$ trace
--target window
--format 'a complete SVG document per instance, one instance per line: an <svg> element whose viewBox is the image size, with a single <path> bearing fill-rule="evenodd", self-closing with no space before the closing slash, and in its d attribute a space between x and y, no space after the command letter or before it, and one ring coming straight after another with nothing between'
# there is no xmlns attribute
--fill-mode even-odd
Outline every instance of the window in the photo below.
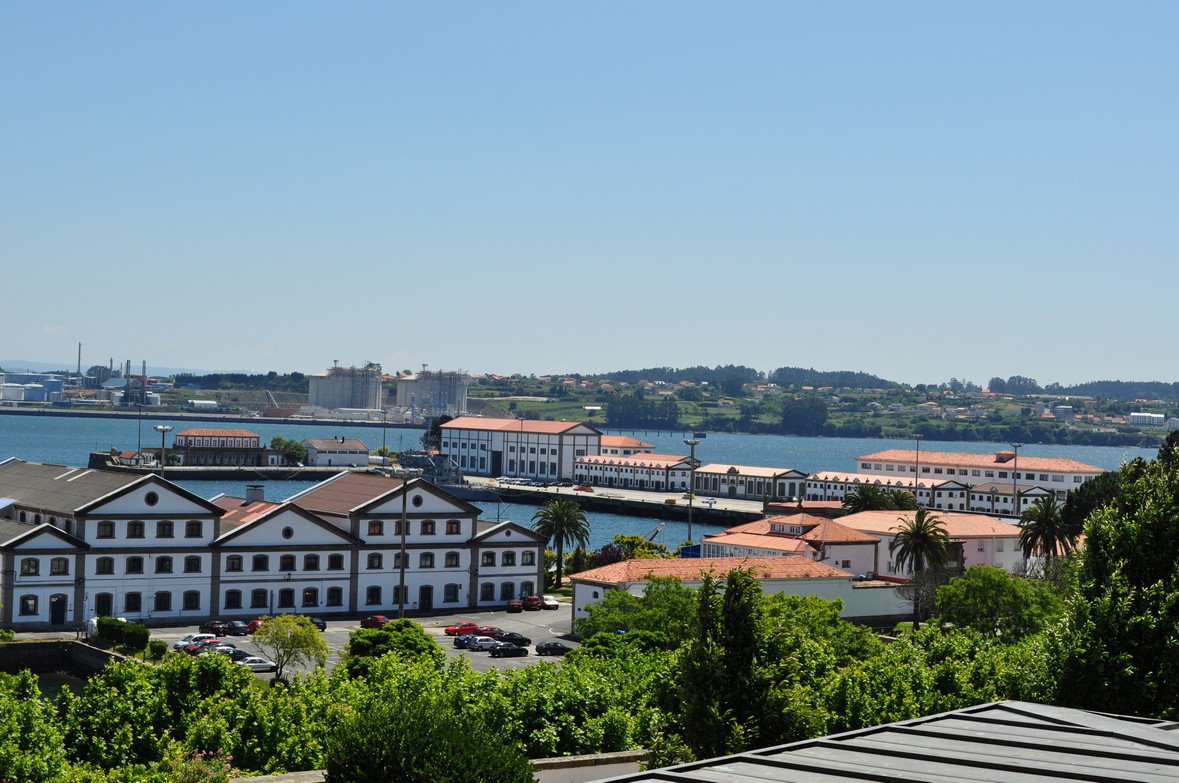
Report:
<svg viewBox="0 0 1179 783"><path fill-rule="evenodd" d="M114 538L114 522L105 521L103 522L99 522L97 526L97 538L102 539L107 539Z"/></svg>
<svg viewBox="0 0 1179 783"><path fill-rule="evenodd" d="M371 520L368 524L368 535L373 536L382 536L384 533L384 525L383 521L377 520Z"/></svg>
<svg viewBox="0 0 1179 783"><path fill-rule="evenodd" d="M199 591L186 591L183 593L182 602L183 610L190 611L195 611L200 609L201 604Z"/></svg>
<svg viewBox="0 0 1179 783"><path fill-rule="evenodd" d="M998 476L1000 478L1004 479L1008 477L1008 475L1006 471L999 471Z"/></svg>
<svg viewBox="0 0 1179 783"><path fill-rule="evenodd" d="M200 573L202 569L201 558L198 556L193 555L191 556L186 556L184 560L184 573Z"/></svg>
<svg viewBox="0 0 1179 783"><path fill-rule="evenodd" d="M142 604L141 594L137 592L125 593L124 600L124 612L129 613L140 613Z"/></svg>
<svg viewBox="0 0 1179 783"><path fill-rule="evenodd" d="M20 614L25 616L38 614L38 597L34 595L21 596L20 603Z"/></svg>
<svg viewBox="0 0 1179 783"><path fill-rule="evenodd" d="M128 538L137 538L139 539L144 538L144 523L141 521L132 521L128 523L128 532L127 534Z"/></svg>
<svg viewBox="0 0 1179 783"><path fill-rule="evenodd" d="M242 609L242 594L240 590L230 590L225 593L225 599L224 603L226 609Z"/></svg>
<svg viewBox="0 0 1179 783"><path fill-rule="evenodd" d="M448 584L444 586L444 594L443 603L455 603L459 601L459 585L455 584Z"/></svg>
<svg viewBox="0 0 1179 783"><path fill-rule="evenodd" d="M342 554L331 554L328 558L328 570L344 570L344 558Z"/></svg>
<svg viewBox="0 0 1179 783"><path fill-rule="evenodd" d="M506 582L500 585L500 600L505 601L512 599L515 595L515 588L514 583Z"/></svg>
<svg viewBox="0 0 1179 783"><path fill-rule="evenodd" d="M454 551L445 553L445 567L450 568L455 568L459 567L460 557L459 553Z"/></svg>
<svg viewBox="0 0 1179 783"><path fill-rule="evenodd" d="M111 557L101 557L96 560L96 568L95 573L99 575L110 575L114 573L114 559Z"/></svg>
<svg viewBox="0 0 1179 783"><path fill-rule="evenodd" d="M306 571L318 571L320 568L320 560L318 555L314 554L309 554L304 556L303 569Z"/></svg>
<svg viewBox="0 0 1179 783"><path fill-rule="evenodd" d="M493 583L483 583L480 588L480 601L490 601L494 600L495 591Z"/></svg>
<svg viewBox="0 0 1179 783"><path fill-rule="evenodd" d="M521 583L520 593L524 596L528 596L536 593L534 583L527 581Z"/></svg>
<svg viewBox="0 0 1179 783"><path fill-rule="evenodd" d="M434 568L434 553L425 552L420 555L419 562L419 567L425 569L430 568Z"/></svg>
<svg viewBox="0 0 1179 783"><path fill-rule="evenodd" d="M421 535L435 535L435 520L424 520L421 524Z"/></svg>
<svg viewBox="0 0 1179 783"><path fill-rule="evenodd" d="M156 538L173 538L173 523L170 521L158 521L156 529Z"/></svg>
<svg viewBox="0 0 1179 783"><path fill-rule="evenodd" d="M365 601L366 605L379 605L381 602L381 588L375 585L367 587Z"/></svg>
<svg viewBox="0 0 1179 783"><path fill-rule="evenodd" d="M406 535L412 535L412 531L408 522L404 523L404 531L403 528L403 524L400 520L395 523L395 535L400 536L404 533Z"/></svg>
<svg viewBox="0 0 1179 783"><path fill-rule="evenodd" d="M303 588L302 595L302 606L305 608L314 607L318 607L319 603L318 594L318 590L313 587Z"/></svg>
<svg viewBox="0 0 1179 783"><path fill-rule="evenodd" d="M242 572L244 563L242 555L229 555L226 560L226 572Z"/></svg>
<svg viewBox="0 0 1179 783"><path fill-rule="evenodd" d="M505 552L502 554L501 565L504 566L509 566L514 567L516 564L516 552Z"/></svg>
<svg viewBox="0 0 1179 783"><path fill-rule="evenodd" d="M39 560L35 558L24 558L21 562L21 576L39 576Z"/></svg>
<svg viewBox="0 0 1179 783"><path fill-rule="evenodd" d="M402 557L401 553L395 553L394 555L393 568L400 569L402 564Z"/></svg>
<svg viewBox="0 0 1179 783"><path fill-rule="evenodd" d="M125 564L125 574L144 574L144 562L142 556L131 556L126 559Z"/></svg>
<svg viewBox="0 0 1179 783"><path fill-rule="evenodd" d="M528 551L524 551L521 556L521 564L524 566L530 566L535 565L535 552L530 550Z"/></svg>
<svg viewBox="0 0 1179 783"><path fill-rule="evenodd" d="M331 587L327 589L326 600L326 605L330 607L337 607L343 605L343 590L339 587Z"/></svg>
<svg viewBox="0 0 1179 783"><path fill-rule="evenodd" d="M173 572L173 564L172 557L168 556L163 556L156 559L155 572L161 574Z"/></svg>
<svg viewBox="0 0 1179 783"><path fill-rule="evenodd" d="M446 535L457 535L461 533L460 522L457 520L449 520L446 525Z"/></svg>
<svg viewBox="0 0 1179 783"><path fill-rule="evenodd" d="M296 570L296 559L295 555L282 555L280 558L279 571L292 571Z"/></svg>
<svg viewBox="0 0 1179 783"><path fill-rule="evenodd" d="M161 591L154 594L154 612L170 612L172 609L172 593L165 591Z"/></svg>
<svg viewBox="0 0 1179 783"><path fill-rule="evenodd" d="M265 609L268 605L268 594L266 589L255 589L251 591L251 608L258 609Z"/></svg>
<svg viewBox="0 0 1179 783"><path fill-rule="evenodd" d="M294 608L295 604L295 590L288 588L284 588L279 591L279 597L278 604L279 608Z"/></svg>
<svg viewBox="0 0 1179 783"><path fill-rule="evenodd" d="M191 520L186 522L185 535L186 538L198 538L202 537L203 531L203 527L201 522L197 520Z"/></svg>
<svg viewBox="0 0 1179 783"><path fill-rule="evenodd" d="M370 553L367 557L367 568L370 570L378 570L382 568L383 562L383 556L379 553Z"/></svg>
<svg viewBox="0 0 1179 783"><path fill-rule="evenodd" d="M269 559L267 555L254 555L252 559L252 571L269 571Z"/></svg>
<svg viewBox="0 0 1179 783"><path fill-rule="evenodd" d="M481 565L485 567L494 567L496 564L496 557L494 552L483 552L481 559Z"/></svg>

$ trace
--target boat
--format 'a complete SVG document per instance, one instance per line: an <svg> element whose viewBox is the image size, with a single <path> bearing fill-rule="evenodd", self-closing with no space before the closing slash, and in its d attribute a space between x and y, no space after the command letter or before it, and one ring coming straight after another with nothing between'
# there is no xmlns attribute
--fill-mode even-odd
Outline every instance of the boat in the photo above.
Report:
<svg viewBox="0 0 1179 783"><path fill-rule="evenodd" d="M703 431L694 431L692 434L694 438L707 438L707 432Z"/></svg>

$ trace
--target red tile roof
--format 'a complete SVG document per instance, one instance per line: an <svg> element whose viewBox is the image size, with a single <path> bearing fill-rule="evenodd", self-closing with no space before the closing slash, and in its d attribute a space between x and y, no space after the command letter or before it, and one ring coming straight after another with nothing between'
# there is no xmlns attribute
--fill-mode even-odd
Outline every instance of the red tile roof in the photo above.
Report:
<svg viewBox="0 0 1179 783"><path fill-rule="evenodd" d="M441 425L441 429L445 430L456 429L463 429L487 431L497 431L520 432L540 434L560 434L579 427L593 428L589 425L579 422L562 422L535 420L486 418L465 416L453 419Z"/></svg>
<svg viewBox="0 0 1179 783"><path fill-rule="evenodd" d="M650 449L655 447L653 445L629 436L603 434L600 439L600 443L603 448L607 447L614 448L631 448Z"/></svg>
<svg viewBox="0 0 1179 783"><path fill-rule="evenodd" d="M990 454L977 454L973 453L928 451L922 450L921 455L922 464L942 464L968 468L993 468L997 466L1014 466L1014 452L1007 451ZM1036 457L1029 455L1020 455L1018 461L1020 470L1066 473L1099 474L1106 472L1100 468L1074 460L1062 458ZM890 449L856 457L859 462L873 461L912 464L916 462L916 449Z"/></svg>
<svg viewBox="0 0 1179 783"><path fill-rule="evenodd" d="M250 431L242 429L221 429L199 428L192 428L176 433L175 437L234 437L259 438L259 435Z"/></svg>
<svg viewBox="0 0 1179 783"><path fill-rule="evenodd" d="M244 498L229 496L222 496L211 501L226 512L221 519L222 527L238 527L248 523L279 506L279 503L264 501L247 502Z"/></svg>
<svg viewBox="0 0 1179 783"><path fill-rule="evenodd" d="M845 572L800 556L771 557L679 558L629 560L570 575L571 581L588 581L612 584L644 582L653 577L664 578L672 577L687 581L698 581L703 573L709 572L721 579L733 568L752 569L757 579L852 578Z"/></svg>
<svg viewBox="0 0 1179 783"><path fill-rule="evenodd" d="M591 464L601 464L638 467L653 467L664 468L686 462L689 458L684 455L674 455L647 453L640 453L626 456L614 455L590 455L576 458L575 462Z"/></svg>
<svg viewBox="0 0 1179 783"><path fill-rule="evenodd" d="M930 512L941 520L948 535L952 538L1018 537L1021 527L984 514L931 510ZM892 535L904 520L911 520L916 511L894 511L866 511L848 515L841 518L841 523L858 531L870 533Z"/></svg>

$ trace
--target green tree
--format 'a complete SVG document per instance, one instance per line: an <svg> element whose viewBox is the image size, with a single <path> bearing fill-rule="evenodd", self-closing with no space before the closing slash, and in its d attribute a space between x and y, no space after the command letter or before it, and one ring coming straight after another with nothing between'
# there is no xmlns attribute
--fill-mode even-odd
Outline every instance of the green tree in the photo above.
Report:
<svg viewBox="0 0 1179 783"><path fill-rule="evenodd" d="M276 435L271 438L270 448L280 453L289 465L306 464L308 457L308 452L306 447L302 442L285 438L281 436Z"/></svg>
<svg viewBox="0 0 1179 783"><path fill-rule="evenodd" d="M62 768L65 755L62 736L52 705L42 700L36 678L28 670L16 675L0 674L0 780L20 781L24 783L40 783L51 780Z"/></svg>
<svg viewBox="0 0 1179 783"><path fill-rule="evenodd" d="M1132 465L1123 465L1120 488L1114 501L1092 513L1085 531L1086 541L1081 553L1076 593L1069 599L1064 622L1054 632L1054 657L1061 661L1059 702L1069 705L1114 712L1174 719L1179 718L1179 474L1154 461L1137 472Z"/></svg>
<svg viewBox="0 0 1179 783"><path fill-rule="evenodd" d="M575 501L562 499L546 502L533 516L533 529L547 540L553 543L556 554L556 575L555 584L557 588L561 588L564 563L564 547L576 545L583 548L588 545L589 529L588 522L584 511Z"/></svg>
<svg viewBox="0 0 1179 783"><path fill-rule="evenodd" d="M283 614L268 620L256 631L253 638L254 644L264 651L277 666L275 679L282 679L285 670L288 666L313 663L321 667L325 665L329 650L327 645L316 628L306 616Z"/></svg>
<svg viewBox="0 0 1179 783"><path fill-rule="evenodd" d="M375 660L389 653L411 660L433 661L436 667L441 667L447 658L446 653L425 630L420 624L407 619L395 619L379 629L362 628L350 633L345 655L345 669L350 676L366 676Z"/></svg>
<svg viewBox="0 0 1179 783"><path fill-rule="evenodd" d="M889 545L890 556L894 557L896 571L902 573L908 568L916 575L925 572L927 568L940 569L947 563L949 538L941 519L927 509L920 508L910 517L904 516L898 517L898 526L893 528L895 535ZM915 629L920 623L920 602L915 598L913 602L913 619Z"/></svg>
<svg viewBox="0 0 1179 783"><path fill-rule="evenodd" d="M625 590L611 590L606 592L601 601L586 605L587 616L575 621L577 633L587 639L599 633L613 634L619 631L631 632L644 632L666 637L669 646L678 646L679 641L696 635L696 591L684 586L677 578L652 578L645 584L643 596L636 596Z"/></svg>
<svg viewBox="0 0 1179 783"><path fill-rule="evenodd" d="M1049 569L1052 560L1060 553L1069 554L1076 549L1076 537L1065 528L1061 507L1054 494L1037 499L1031 507L1024 511L1020 521L1021 529L1018 541L1026 560L1037 554L1041 555Z"/></svg>
<svg viewBox="0 0 1179 783"><path fill-rule="evenodd" d="M785 434L808 435L817 435L822 433L823 427L827 420L828 412L826 404L820 399L812 397L805 398L793 398L785 401L783 405L782 424L782 430Z"/></svg>
<svg viewBox="0 0 1179 783"><path fill-rule="evenodd" d="M1122 470L1105 472L1073 489L1067 493L1062 513L1063 526L1071 535L1080 535L1088 518L1095 510L1113 502L1117 495L1123 476L1135 477L1140 475L1146 464L1142 459L1138 458L1127 464Z"/></svg>
<svg viewBox="0 0 1179 783"><path fill-rule="evenodd" d="M1061 614L1063 603L1046 582L1017 578L1001 568L987 565L975 565L967 569L964 574L939 587L936 594L936 606L942 620L958 627L971 628L985 635L1001 637L1008 641L1042 631L1046 622Z"/></svg>

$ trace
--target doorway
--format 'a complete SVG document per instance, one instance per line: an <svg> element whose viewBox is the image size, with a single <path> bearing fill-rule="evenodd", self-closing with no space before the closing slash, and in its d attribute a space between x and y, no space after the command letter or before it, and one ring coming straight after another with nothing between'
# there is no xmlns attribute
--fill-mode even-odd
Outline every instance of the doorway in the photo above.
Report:
<svg viewBox="0 0 1179 783"><path fill-rule="evenodd" d="M50 597L50 625L64 625L66 622L66 616L68 601L67 596L63 594L55 594Z"/></svg>

